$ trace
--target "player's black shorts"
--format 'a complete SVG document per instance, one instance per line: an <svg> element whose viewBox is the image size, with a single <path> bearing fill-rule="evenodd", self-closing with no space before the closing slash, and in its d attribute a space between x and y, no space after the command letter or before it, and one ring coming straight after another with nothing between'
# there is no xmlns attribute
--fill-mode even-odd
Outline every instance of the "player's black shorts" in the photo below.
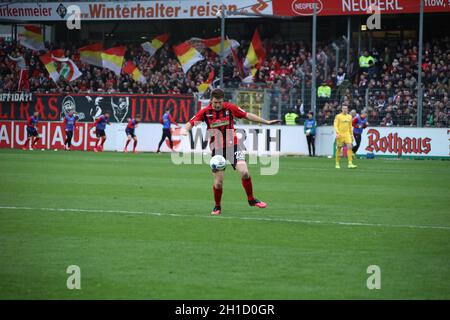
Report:
<svg viewBox="0 0 450 320"><path fill-rule="evenodd" d="M127 136L132 136L130 137L134 138L136 137L135 133L135 129L128 128L127 127L125 131Z"/></svg>
<svg viewBox="0 0 450 320"><path fill-rule="evenodd" d="M105 130L96 129L96 134L97 138L104 137L106 136L105 131Z"/></svg>
<svg viewBox="0 0 450 320"><path fill-rule="evenodd" d="M38 132L37 132L36 128L27 127L27 136L29 137L34 136L32 137L36 137L38 136Z"/></svg>
<svg viewBox="0 0 450 320"><path fill-rule="evenodd" d="M237 161L245 161L245 150L240 147L242 146L236 145L232 146L230 146L219 149L212 149L212 156L219 155L221 155L230 162L234 170L236 170L236 167Z"/></svg>

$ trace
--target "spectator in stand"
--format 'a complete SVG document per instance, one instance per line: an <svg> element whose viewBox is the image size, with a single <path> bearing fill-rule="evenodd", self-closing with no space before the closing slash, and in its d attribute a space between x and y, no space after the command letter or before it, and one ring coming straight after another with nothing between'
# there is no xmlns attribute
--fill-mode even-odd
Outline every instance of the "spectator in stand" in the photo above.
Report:
<svg viewBox="0 0 450 320"><path fill-rule="evenodd" d="M16 64L16 68L18 69L19 76L16 88L18 92L19 91L29 91L30 89L29 82L28 67L25 58L19 54L13 52L12 55L8 55L8 58Z"/></svg>
<svg viewBox="0 0 450 320"><path fill-rule="evenodd" d="M339 68L339 69L336 76L336 87L338 87L344 82L346 75L346 74L343 69L344 68Z"/></svg>
<svg viewBox="0 0 450 320"><path fill-rule="evenodd" d="M369 60L368 63L367 74L368 72L368 79L370 80L377 77L376 76L377 72L376 67L373 60Z"/></svg>
<svg viewBox="0 0 450 320"><path fill-rule="evenodd" d="M317 90L317 94L319 105L322 105L328 102L331 97L331 88L324 80L321 85L322 86L319 86Z"/></svg>
<svg viewBox="0 0 450 320"><path fill-rule="evenodd" d="M374 62L374 58L371 56L370 56L368 51L366 50L364 50L364 54L359 57L359 66L360 74L369 72L368 71L368 69L370 65L369 62L370 61Z"/></svg>
<svg viewBox="0 0 450 320"><path fill-rule="evenodd" d="M8 54L14 58L13 52L19 52L28 64L29 82L30 92L52 93L67 92L107 93L122 92L126 93L179 94L192 94L198 92L197 86L208 77L211 67L218 75L220 67L219 57L208 49L198 48L206 59L194 65L185 75L171 48L172 43L167 43L151 57L141 47L139 43L127 45L127 56L132 58L147 80L147 84L137 83L127 74L116 75L110 70L80 63L77 49L85 43L63 44L57 47L50 43L49 50L61 48L65 50L65 55L76 63L83 75L69 84L61 81L55 83L49 77L46 69L39 59L39 54L13 43L0 40L0 92L16 92L21 73L14 62L8 58ZM366 107L366 92L370 101L367 105L382 111L389 105L393 107L391 116L395 125L415 125L418 120L414 118L417 113L417 70L418 50L414 40L408 39L396 43L386 42L381 52L373 49L372 56L364 52L362 61L367 64L367 73L345 74L342 65L336 71L333 59L333 50L328 48L326 43L318 43L319 57L316 70L318 83L327 82L331 90L338 92L325 103L318 103L317 117L318 123L325 123L337 113L337 105L347 98L350 108L360 111ZM225 85L236 87L250 86L254 87L281 90L275 107L290 105L292 89L300 90L302 82L298 70L303 73L306 88L310 87L312 70L309 61L311 57L310 49L302 42L284 42L278 39L263 39L266 47L266 58L254 81L259 83L243 84L237 67L233 65L232 58L225 61ZM427 114L433 113L433 126L448 126L449 109L448 94L450 90L450 38L446 36L425 43L423 65L424 105L423 120L425 124ZM240 59L246 56L249 40L243 40L237 51ZM386 114L381 115L375 110L379 117L370 123L381 123ZM325 55L329 57L328 74L325 78ZM375 73L368 69L370 60L375 66ZM274 109L273 116L277 117L278 111ZM372 118L372 109L367 117ZM350 57L354 62L356 55Z"/></svg>
<svg viewBox="0 0 450 320"><path fill-rule="evenodd" d="M284 117L286 126L287 125L296 125L298 121L299 117L297 113L296 114L294 110L289 110Z"/></svg>

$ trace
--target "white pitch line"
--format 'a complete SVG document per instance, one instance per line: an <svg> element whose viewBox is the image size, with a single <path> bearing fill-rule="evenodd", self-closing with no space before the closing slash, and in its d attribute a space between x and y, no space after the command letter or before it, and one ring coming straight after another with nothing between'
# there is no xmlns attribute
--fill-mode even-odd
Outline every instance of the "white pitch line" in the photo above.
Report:
<svg viewBox="0 0 450 320"><path fill-rule="evenodd" d="M450 226L405 225L381 224L355 222L325 221L315 220L292 219L282 218L273 218L269 217L265 218L259 217L246 217L226 216L196 215L189 215L169 213L148 212L136 211L112 210L90 209L60 208L37 208L27 207L5 206L0 206L0 209L9 210L35 210L42 211L65 212L78 212L101 213L133 214L140 215L163 216L190 218L220 219L243 220L260 221L297 223L312 224L334 225L353 226L382 227L393 228L400 228L423 229L433 229L450 230Z"/></svg>

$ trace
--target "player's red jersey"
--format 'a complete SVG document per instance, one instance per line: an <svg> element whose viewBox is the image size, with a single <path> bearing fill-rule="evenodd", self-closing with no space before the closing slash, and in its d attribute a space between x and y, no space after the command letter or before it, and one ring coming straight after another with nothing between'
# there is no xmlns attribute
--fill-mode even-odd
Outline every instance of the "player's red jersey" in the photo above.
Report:
<svg viewBox="0 0 450 320"><path fill-rule="evenodd" d="M227 102L223 102L221 111L215 111L211 103L206 107L201 110L188 122L193 126L201 122L205 122L210 133L211 137L210 143L213 144L219 132L225 141L227 146L232 145L238 145L238 140L235 134L234 123L234 118L246 118L248 113L232 103ZM221 142L217 140L217 142Z"/></svg>
<svg viewBox="0 0 450 320"><path fill-rule="evenodd" d="M135 129L136 125L137 127L138 121L135 119L133 118L129 120L128 123L127 128L130 129Z"/></svg>
<svg viewBox="0 0 450 320"><path fill-rule="evenodd" d="M33 115L27 119L27 126L30 128L35 128L38 122L38 118Z"/></svg>

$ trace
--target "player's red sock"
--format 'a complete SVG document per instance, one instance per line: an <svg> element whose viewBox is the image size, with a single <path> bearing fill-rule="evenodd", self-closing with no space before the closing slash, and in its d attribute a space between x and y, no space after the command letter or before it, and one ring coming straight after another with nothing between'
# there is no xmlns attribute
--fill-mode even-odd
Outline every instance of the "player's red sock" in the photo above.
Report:
<svg viewBox="0 0 450 320"><path fill-rule="evenodd" d="M217 206L221 206L222 189L217 189L213 186L214 197L215 201L215 205Z"/></svg>
<svg viewBox="0 0 450 320"><path fill-rule="evenodd" d="M98 147L99 139L97 139L95 143L95 148L97 148Z"/></svg>
<svg viewBox="0 0 450 320"><path fill-rule="evenodd" d="M104 142L105 144L106 139L103 139L100 146L103 148Z"/></svg>
<svg viewBox="0 0 450 320"><path fill-rule="evenodd" d="M255 200L254 199L253 195L252 182L251 177L247 178L249 179L242 178L242 184L245 190L249 201Z"/></svg>
<svg viewBox="0 0 450 320"><path fill-rule="evenodd" d="M136 150L137 142L135 139L133 147L133 152Z"/></svg>
<svg viewBox="0 0 450 320"><path fill-rule="evenodd" d="M30 147L30 140L32 139L28 138L27 138L26 142L24 143L26 144L24 144L22 149L25 150Z"/></svg>
<svg viewBox="0 0 450 320"><path fill-rule="evenodd" d="M130 140L127 140L126 144L124 149L126 150L128 147Z"/></svg>

